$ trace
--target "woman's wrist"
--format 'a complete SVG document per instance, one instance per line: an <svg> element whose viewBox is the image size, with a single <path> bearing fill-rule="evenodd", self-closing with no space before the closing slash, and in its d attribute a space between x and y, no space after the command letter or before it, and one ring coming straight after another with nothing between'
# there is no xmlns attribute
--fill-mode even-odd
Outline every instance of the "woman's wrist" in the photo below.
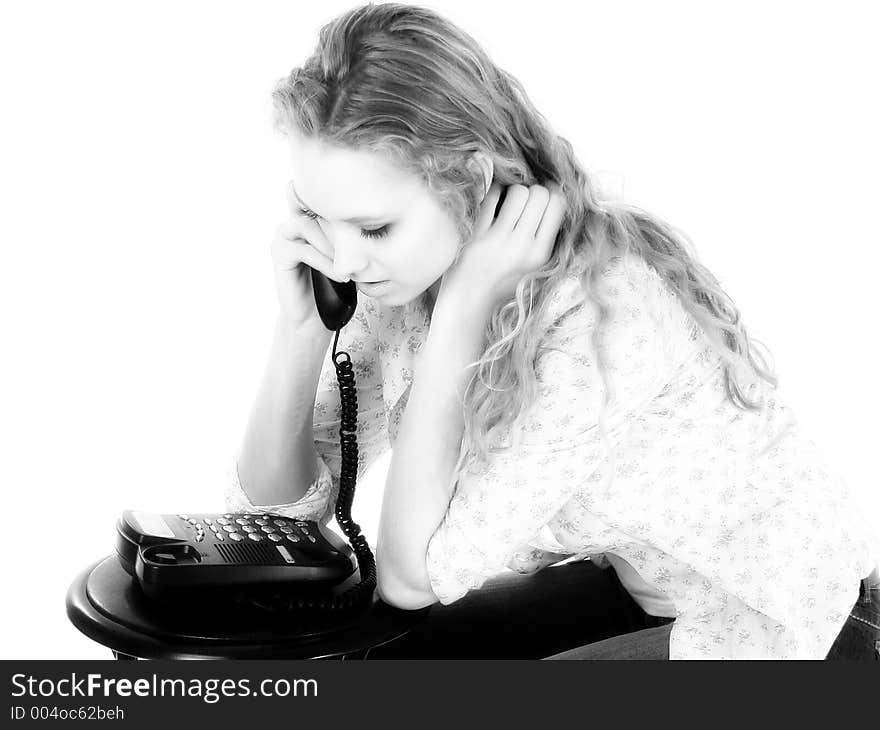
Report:
<svg viewBox="0 0 880 730"><path fill-rule="evenodd" d="M323 337L328 339L332 336L332 332L326 328L318 317L299 318L282 311L279 311L276 316L275 324L276 330L295 333L299 336L319 339Z"/></svg>
<svg viewBox="0 0 880 730"><path fill-rule="evenodd" d="M458 279L448 280L444 278L439 289L435 306L433 320L439 312L450 311L453 317L461 316L470 318L475 317L481 317L487 321L495 303L493 295L484 288L476 284L469 284Z"/></svg>

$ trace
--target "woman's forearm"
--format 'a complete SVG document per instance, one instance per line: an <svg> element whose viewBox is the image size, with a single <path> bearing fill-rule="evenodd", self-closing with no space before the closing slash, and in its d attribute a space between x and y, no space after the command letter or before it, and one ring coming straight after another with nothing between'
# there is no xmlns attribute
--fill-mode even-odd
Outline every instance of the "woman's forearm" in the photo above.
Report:
<svg viewBox="0 0 880 730"><path fill-rule="evenodd" d="M239 478L243 489L253 505L280 504L299 500L317 477L313 429L313 416L316 393L321 370L332 333L322 327L301 328L280 317L276 322L270 356L247 425L238 461Z"/></svg>
<svg viewBox="0 0 880 730"><path fill-rule="evenodd" d="M415 608L435 602L426 570L427 545L445 515L452 495L450 480L459 455L463 428L461 400L474 369L465 366L477 360L482 352L484 331L491 312L491 304L470 291L466 295L450 289L441 289L392 455L384 493L377 543L379 589L384 599L400 607Z"/></svg>

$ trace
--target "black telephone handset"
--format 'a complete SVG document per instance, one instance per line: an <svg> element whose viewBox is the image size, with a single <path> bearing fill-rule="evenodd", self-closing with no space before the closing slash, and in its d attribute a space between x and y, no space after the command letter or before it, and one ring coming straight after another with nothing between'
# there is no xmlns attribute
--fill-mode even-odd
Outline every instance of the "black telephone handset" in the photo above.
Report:
<svg viewBox="0 0 880 730"><path fill-rule="evenodd" d="M334 281L315 269L310 268L316 307L320 318L326 328L331 331L337 331L343 327L349 322L355 311L357 302L357 290L354 281L342 282Z"/></svg>

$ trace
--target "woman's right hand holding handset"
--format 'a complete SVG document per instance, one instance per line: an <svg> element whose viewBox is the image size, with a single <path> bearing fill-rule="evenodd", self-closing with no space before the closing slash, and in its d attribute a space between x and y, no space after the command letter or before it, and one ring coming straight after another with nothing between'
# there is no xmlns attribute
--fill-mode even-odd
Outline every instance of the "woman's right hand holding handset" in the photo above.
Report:
<svg viewBox="0 0 880 730"><path fill-rule="evenodd" d="M291 214L288 220L277 227L271 247L274 269L274 279L280 307L279 316L297 326L323 326L316 308L312 285L310 267L337 281L341 281L333 272L333 254L332 247L317 222L301 214L292 191L288 185L287 196Z"/></svg>

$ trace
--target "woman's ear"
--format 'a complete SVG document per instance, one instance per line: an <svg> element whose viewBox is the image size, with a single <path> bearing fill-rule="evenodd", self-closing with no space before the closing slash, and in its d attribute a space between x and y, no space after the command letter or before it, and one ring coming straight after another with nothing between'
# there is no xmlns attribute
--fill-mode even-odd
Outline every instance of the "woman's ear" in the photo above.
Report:
<svg viewBox="0 0 880 730"><path fill-rule="evenodd" d="M473 153L469 161L469 167L476 172L477 170L484 181L484 186L480 200L484 199L492 183L494 175L494 165L492 159L483 152L478 151Z"/></svg>

